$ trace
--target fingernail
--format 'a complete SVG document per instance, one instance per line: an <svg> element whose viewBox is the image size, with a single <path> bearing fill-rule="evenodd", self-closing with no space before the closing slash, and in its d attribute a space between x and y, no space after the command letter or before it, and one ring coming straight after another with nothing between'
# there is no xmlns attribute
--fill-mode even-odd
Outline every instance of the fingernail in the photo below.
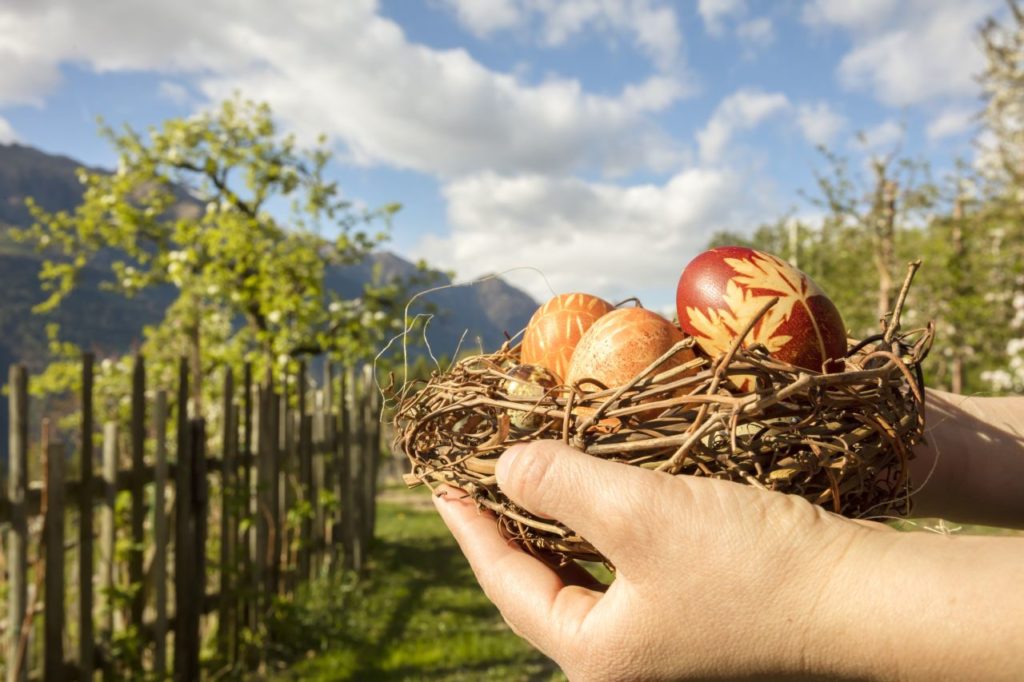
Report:
<svg viewBox="0 0 1024 682"><path fill-rule="evenodd" d="M507 449L500 457L496 466L495 474L500 483L507 480L510 471L516 459L527 447L523 444L517 444Z"/></svg>

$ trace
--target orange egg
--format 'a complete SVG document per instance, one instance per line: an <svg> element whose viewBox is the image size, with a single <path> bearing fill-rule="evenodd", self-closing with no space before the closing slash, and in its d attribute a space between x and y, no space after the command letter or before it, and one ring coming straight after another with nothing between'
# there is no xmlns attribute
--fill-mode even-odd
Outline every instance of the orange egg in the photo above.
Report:
<svg viewBox="0 0 1024 682"><path fill-rule="evenodd" d="M596 390L600 388L585 381L593 380L608 388L622 386L630 381L677 343L686 337L675 325L652 311L640 308L621 308L608 313L591 326L577 344L566 377L566 382L571 385L581 381L583 389ZM694 359L694 353L688 348L678 352L654 372L660 373Z"/></svg>
<svg viewBox="0 0 1024 682"><path fill-rule="evenodd" d="M586 331L600 318L613 310L613 306L601 298L585 293L569 293L555 296L539 308L531 318L524 335L521 348L521 363L539 365L548 369L561 381L565 379L569 364L577 344Z"/></svg>

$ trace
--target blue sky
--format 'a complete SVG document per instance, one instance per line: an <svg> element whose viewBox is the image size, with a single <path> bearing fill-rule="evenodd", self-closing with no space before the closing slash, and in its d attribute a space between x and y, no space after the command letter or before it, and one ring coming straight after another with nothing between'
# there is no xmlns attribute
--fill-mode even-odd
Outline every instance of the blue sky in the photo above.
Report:
<svg viewBox="0 0 1024 682"><path fill-rule="evenodd" d="M350 199L370 206L402 202L389 248L408 258L421 257L466 279L499 271L540 299L554 291L584 290L619 299L638 294L649 308L668 308L679 272L717 230L749 231L790 211L814 220L814 212L797 194L813 185L813 171L823 165L814 145L824 142L859 167L870 155L898 151L931 160L940 174L958 157L971 159L980 92L974 79L983 65L975 28L985 17L1005 12L1000 0L821 0L797 1L709 0L672 3L653 0L294 0L248 0L242 13L234 0L4 0L0 13L0 142L20 141L94 165L112 166L112 154L96 133L96 117L141 128L206 107L235 90L270 103L285 128L308 140L326 132L338 156L331 170Z"/></svg>

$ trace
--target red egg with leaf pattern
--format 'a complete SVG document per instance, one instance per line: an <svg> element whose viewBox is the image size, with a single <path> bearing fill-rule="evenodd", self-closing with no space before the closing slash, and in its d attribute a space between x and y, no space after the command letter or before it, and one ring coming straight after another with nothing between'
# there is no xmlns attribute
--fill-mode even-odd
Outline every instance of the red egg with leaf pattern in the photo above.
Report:
<svg viewBox="0 0 1024 682"><path fill-rule="evenodd" d="M726 352L737 335L771 298L777 297L779 301L763 315L746 337L744 345L762 344L774 358L793 365L818 372L842 371L847 347L845 326L837 307L808 276L776 256L746 247L726 246L709 250L697 256L685 267L678 284L676 302L680 325L710 357L716 357Z"/></svg>

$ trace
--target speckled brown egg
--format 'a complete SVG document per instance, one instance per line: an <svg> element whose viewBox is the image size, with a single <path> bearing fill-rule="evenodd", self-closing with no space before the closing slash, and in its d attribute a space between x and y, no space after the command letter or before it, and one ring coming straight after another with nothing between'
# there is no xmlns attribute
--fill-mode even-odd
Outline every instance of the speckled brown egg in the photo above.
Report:
<svg viewBox="0 0 1024 682"><path fill-rule="evenodd" d="M608 388L623 386L685 337L675 325L652 311L640 308L621 308L606 314L591 326L577 344L567 375L567 383L571 385L584 381L583 388L593 390L600 388L584 380L593 380ZM693 359L694 353L688 348L679 351L658 369L658 374Z"/></svg>
<svg viewBox="0 0 1024 682"><path fill-rule="evenodd" d="M546 367L527 364L518 364L507 371L508 378L502 381L502 389L508 397L523 404L523 409L508 409L511 426L517 430L532 431L540 427L543 421L542 415L531 409L560 384L558 380Z"/></svg>

